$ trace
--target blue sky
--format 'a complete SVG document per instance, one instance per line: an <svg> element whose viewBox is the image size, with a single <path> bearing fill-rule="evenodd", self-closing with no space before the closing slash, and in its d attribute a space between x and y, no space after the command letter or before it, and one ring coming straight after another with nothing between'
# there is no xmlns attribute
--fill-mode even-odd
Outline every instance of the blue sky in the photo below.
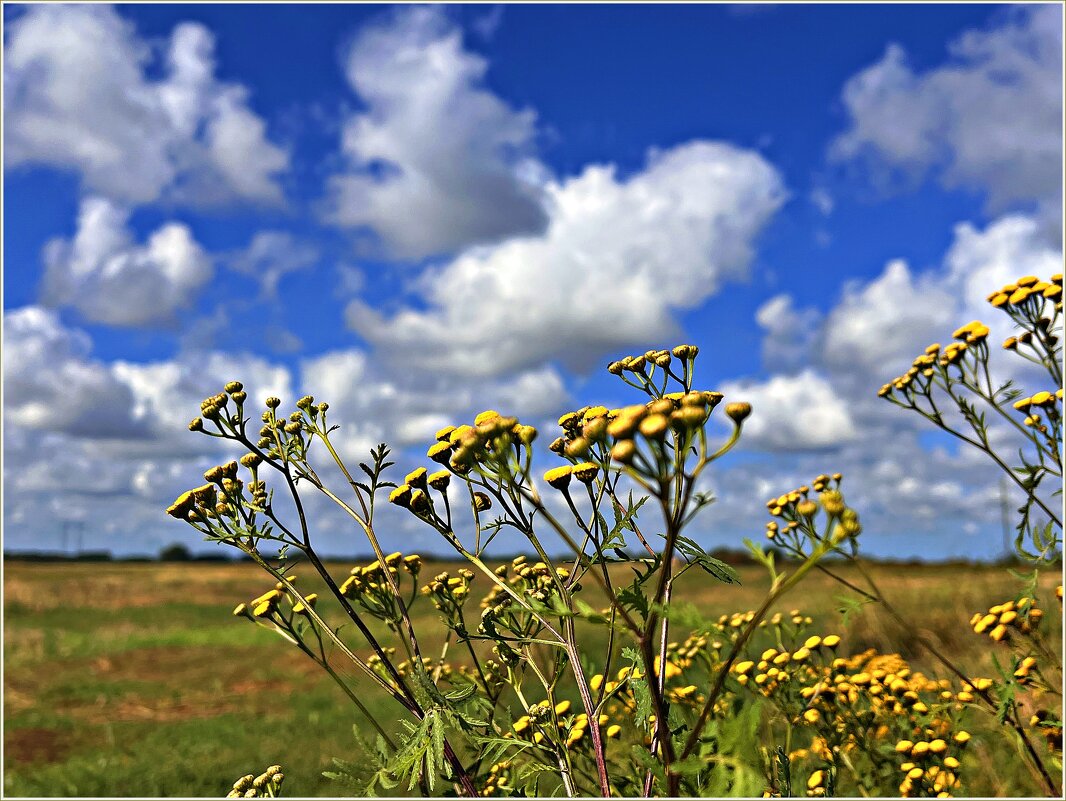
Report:
<svg viewBox="0 0 1066 801"><path fill-rule="evenodd" d="M825 471L842 470L865 522L867 550L886 556L990 556L1001 550L996 475L872 395L926 344L986 310L975 300L1017 274L1052 271L1062 258L1062 11L1057 5L579 6L308 6L162 5L54 7L6 5L4 11L5 547L56 549L65 520L84 523L87 546L150 553L175 540L195 546L194 535L158 512L220 455L182 429L203 396L236 377L258 392L314 393L338 409L349 454L387 440L413 465L438 424L503 404L538 426L585 402L632 402L602 365L621 354L688 341L700 344L702 381L756 406L744 448L710 479L720 500L700 524L707 545L735 545L762 530L761 501ZM337 553L363 550L355 536L323 508L322 538ZM398 517L386 526L432 550L430 537Z"/></svg>

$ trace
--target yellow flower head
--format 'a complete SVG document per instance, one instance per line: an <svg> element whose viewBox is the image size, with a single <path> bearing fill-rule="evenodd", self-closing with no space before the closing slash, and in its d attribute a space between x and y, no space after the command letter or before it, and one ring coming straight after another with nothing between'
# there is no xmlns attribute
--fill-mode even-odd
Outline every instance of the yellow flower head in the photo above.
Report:
<svg viewBox="0 0 1066 801"><path fill-rule="evenodd" d="M451 448L449 442L436 442L428 449L427 454L428 458L440 464L447 464L450 458Z"/></svg>
<svg viewBox="0 0 1066 801"><path fill-rule="evenodd" d="M495 421L500 415L496 410L487 410L478 414L474 419L474 425L478 426Z"/></svg>
<svg viewBox="0 0 1066 801"><path fill-rule="evenodd" d="M405 508L409 508L411 501L412 489L408 484L403 484L393 489L389 496L389 502Z"/></svg>
<svg viewBox="0 0 1066 801"><path fill-rule="evenodd" d="M406 484L415 487L424 488L426 485L427 470L423 467L419 467L407 474L404 480Z"/></svg>
<svg viewBox="0 0 1066 801"><path fill-rule="evenodd" d="M437 471L429 475L427 481L428 485L442 492L447 489L450 482L450 473L447 469Z"/></svg>
<svg viewBox="0 0 1066 801"><path fill-rule="evenodd" d="M569 484L571 480L573 469L569 464L548 470L544 475L544 480L551 486L556 489L565 489Z"/></svg>
<svg viewBox="0 0 1066 801"><path fill-rule="evenodd" d="M599 468L596 464L589 462L584 462L573 466L572 471L573 476L583 483L589 484L595 479L599 472Z"/></svg>

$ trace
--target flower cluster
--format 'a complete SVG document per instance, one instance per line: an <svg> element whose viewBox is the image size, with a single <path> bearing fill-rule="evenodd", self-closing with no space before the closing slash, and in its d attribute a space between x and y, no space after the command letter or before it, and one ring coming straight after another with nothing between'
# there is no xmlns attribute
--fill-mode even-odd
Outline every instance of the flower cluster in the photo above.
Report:
<svg viewBox="0 0 1066 801"><path fill-rule="evenodd" d="M710 391L690 391L666 394L647 403L612 409L601 406L585 407L565 414L558 420L564 434L552 442L549 449L571 461L573 476L587 483L596 478L595 464L586 460L591 457L595 461L605 465L608 456L618 463L637 466L644 473L655 475L665 458L665 449L674 450L667 443L667 436L674 431L676 447L683 448L703 426L711 412L723 400L721 393ZM545 480L559 490L569 483L570 469L564 466L545 474ZM726 411L735 419L746 417L738 408L747 404L730 404Z"/></svg>
<svg viewBox="0 0 1066 801"><path fill-rule="evenodd" d="M233 611L234 616L243 617L256 622L272 624L283 631L291 632L308 617L308 607L314 609L319 596L315 593L307 594L304 598L306 605L292 594L285 583L277 582L274 588L246 603L239 604ZM284 577L289 584L296 584L296 576L288 575Z"/></svg>
<svg viewBox="0 0 1066 801"><path fill-rule="evenodd" d="M517 599L524 599L533 602L534 608L550 605L553 597L558 596L558 583L567 581L572 576L568 568L554 568L543 562L529 563L525 557L519 555L508 565L501 565L494 571L501 583L492 585L488 593L481 601L482 616L478 632L495 638L503 632L519 637L528 636L535 630L537 623L535 616Z"/></svg>
<svg viewBox="0 0 1066 801"><path fill-rule="evenodd" d="M385 556L384 562L376 560L366 565L351 568L348 578L339 586L342 597L356 601L369 615L397 626L401 616L398 599L392 587L400 587L401 575L405 574L411 577L410 597L413 597L422 563L421 557L416 554L405 556L399 551Z"/></svg>
<svg viewBox="0 0 1066 801"><path fill-rule="evenodd" d="M990 607L986 613L975 613L969 622L976 634L985 634L994 641L999 642L1009 640L1012 630L1022 634L1029 634L1038 626L1044 614L1042 610L1036 606L1034 599L1024 596L1015 600L1010 600Z"/></svg>
<svg viewBox="0 0 1066 801"><path fill-rule="evenodd" d="M446 571L439 573L427 584L421 588L421 593L431 598L435 608L444 614L443 619L447 625L463 634L466 633L462 610L470 596L470 587L475 573L465 568L460 568L456 576L452 576Z"/></svg>
<svg viewBox="0 0 1066 801"><path fill-rule="evenodd" d="M903 796L948 795L958 791L960 765L957 753L971 737L959 724L974 700L973 690L989 691L993 682L985 677L960 684L957 690L948 679L933 680L914 670L897 654L884 654L871 649L845 657L837 654L842 642L838 634L809 634L809 619L797 613L792 616L793 625L775 631L773 642L791 644L770 646L734 664L731 673L738 687L767 699L790 723L800 744L787 755L793 768L813 760L807 795L825 795L829 776L845 769L862 788L875 789L898 779L901 758L904 777L898 789Z"/></svg>
<svg viewBox="0 0 1066 801"><path fill-rule="evenodd" d="M1058 337L1053 329L1062 307L1062 275L1058 273L1045 282L1034 276L1025 276L989 295L988 299L993 307L1005 311L1022 331L1004 341L1003 349L1020 352L1027 345L1034 353L1022 353L1025 358L1039 363L1058 344ZM906 372L883 385L878 392L879 396L896 401L909 399L916 395L931 396L933 388L939 384L949 386L954 379L948 369L954 367L960 371L960 379L966 374L965 358L972 354L975 360L969 367L975 370L977 363L987 359L989 354L987 340L990 333L990 327L977 319L953 331L953 342L942 348L939 343L930 344ZM1046 393L1039 393L1045 404L1049 399L1043 397Z"/></svg>
<svg viewBox="0 0 1066 801"><path fill-rule="evenodd" d="M940 737L915 741L904 739L896 742L895 751L905 759L898 767L904 775L899 787L901 797L951 797L953 790L958 790L960 785L958 774L961 764L957 756L971 739L968 732L961 730L952 735L951 743Z"/></svg>
<svg viewBox="0 0 1066 801"><path fill-rule="evenodd" d="M487 410L480 413L474 418L473 425L447 426L436 433L436 443L429 448L427 455L431 460L447 467L456 474L465 475L478 465L509 465L514 460L521 460L524 450L527 457L531 446L537 435L537 430L532 426L521 424L517 418L502 415L494 410Z"/></svg>
<svg viewBox="0 0 1066 801"><path fill-rule="evenodd" d="M766 523L766 537L798 556L808 552L808 546L818 544L834 546L858 536L862 529L858 514L853 508L847 506L840 488L842 476L839 472L830 476L823 474L816 477L810 486L804 485L767 501L766 506L773 519ZM819 525L820 512L823 523ZM812 491L818 495L811 498Z"/></svg>
<svg viewBox="0 0 1066 801"><path fill-rule="evenodd" d="M1029 304L1042 302L1043 299L1061 303L1062 291L1062 273L1054 274L1048 281L1042 281L1038 277L1030 275L1017 279L1014 283L1008 284L990 294L987 299L990 304L998 308L1022 308Z"/></svg>
<svg viewBox="0 0 1066 801"><path fill-rule="evenodd" d="M257 776L249 774L237 779L226 798L271 798L278 797L285 777L281 765L273 765L268 767L264 773Z"/></svg>

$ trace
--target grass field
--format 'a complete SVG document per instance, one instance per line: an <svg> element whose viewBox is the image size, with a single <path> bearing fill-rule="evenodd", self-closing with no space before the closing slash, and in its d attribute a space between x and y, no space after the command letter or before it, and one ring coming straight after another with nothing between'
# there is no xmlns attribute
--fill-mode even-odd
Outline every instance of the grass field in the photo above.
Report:
<svg viewBox="0 0 1066 801"><path fill-rule="evenodd" d="M30 563L10 561L5 564L4 695L4 789L6 795L78 796L222 796L236 777L279 762L286 768L286 796L339 795L348 792L320 776L332 757L357 758L351 706L315 665L274 635L230 615L231 608L270 587L265 576L249 564L126 564ZM937 672L914 638L919 628L977 675L992 675L988 639L975 636L967 624L972 613L1016 594L1017 582L1002 567L878 566L871 568L886 593L915 626L901 631L882 611L868 606L840 625L841 586L816 573L782 604L782 609L800 608L816 618L816 629L842 634L845 648L896 651L930 674ZM741 568L743 586L724 586L689 573L674 598L711 615L751 608L764 596L766 582L760 568ZM1028 782L1016 756L986 753L975 769L993 772L985 779L1002 794L1025 793ZM369 690L363 700L386 720L398 719L398 707ZM1060 616L1049 595L1059 576L1048 574L1041 578L1051 628L1059 628ZM422 629L443 636L430 604L414 607ZM350 565L332 565L334 575L344 575Z"/></svg>

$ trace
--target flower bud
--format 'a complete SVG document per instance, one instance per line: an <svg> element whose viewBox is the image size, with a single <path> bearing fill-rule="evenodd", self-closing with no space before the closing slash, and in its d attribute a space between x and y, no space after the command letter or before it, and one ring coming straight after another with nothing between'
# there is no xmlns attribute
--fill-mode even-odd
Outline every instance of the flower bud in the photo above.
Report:
<svg viewBox="0 0 1066 801"><path fill-rule="evenodd" d="M188 429L193 432L198 432L203 430L204 426L203 421L201 417L194 417L188 425Z"/></svg>
<svg viewBox="0 0 1066 801"><path fill-rule="evenodd" d="M254 453L248 453L240 458L240 464L249 469L254 469L260 465L262 461L262 457L258 454Z"/></svg>
<svg viewBox="0 0 1066 801"><path fill-rule="evenodd" d="M524 446L529 447L536 438L538 433L535 427L528 425L518 425L515 432L519 440Z"/></svg>
<svg viewBox="0 0 1066 801"><path fill-rule="evenodd" d="M560 436L554 440L549 446L549 450L554 453L560 454L564 452L566 444L566 440Z"/></svg>
<svg viewBox="0 0 1066 801"><path fill-rule="evenodd" d="M482 492L473 492L473 503L474 507L477 512L483 512L491 509L492 503L491 498L486 494Z"/></svg>
<svg viewBox="0 0 1066 801"><path fill-rule="evenodd" d="M623 464L630 464L634 459L636 452L636 445L631 439L618 441L611 449L611 456L613 460Z"/></svg>
<svg viewBox="0 0 1066 801"><path fill-rule="evenodd" d="M639 425L639 430L642 435L649 439L663 439L669 426L669 420L665 415L659 414L652 414L641 421Z"/></svg>
<svg viewBox="0 0 1066 801"><path fill-rule="evenodd" d="M678 345L673 350L673 355L682 360L695 358L697 355L699 350L697 346L693 345Z"/></svg>
<svg viewBox="0 0 1066 801"><path fill-rule="evenodd" d="M446 490L450 482L450 474L448 470L441 470L433 473L428 476L427 482L430 487L442 492Z"/></svg>
<svg viewBox="0 0 1066 801"><path fill-rule="evenodd" d="M265 405L270 409L277 409L281 405L281 401L278 397L270 396L265 401Z"/></svg>
<svg viewBox="0 0 1066 801"><path fill-rule="evenodd" d="M741 402L728 403L725 410L727 416L738 426L750 415L752 411L751 403Z"/></svg>
<svg viewBox="0 0 1066 801"><path fill-rule="evenodd" d="M411 491L409 499L409 507L411 511L417 514L428 514L431 508L428 497L424 491L420 489L415 489Z"/></svg>
<svg viewBox="0 0 1066 801"><path fill-rule="evenodd" d="M589 450L590 442L582 436L577 438L567 443L564 450L567 456L578 458L585 456Z"/></svg>

